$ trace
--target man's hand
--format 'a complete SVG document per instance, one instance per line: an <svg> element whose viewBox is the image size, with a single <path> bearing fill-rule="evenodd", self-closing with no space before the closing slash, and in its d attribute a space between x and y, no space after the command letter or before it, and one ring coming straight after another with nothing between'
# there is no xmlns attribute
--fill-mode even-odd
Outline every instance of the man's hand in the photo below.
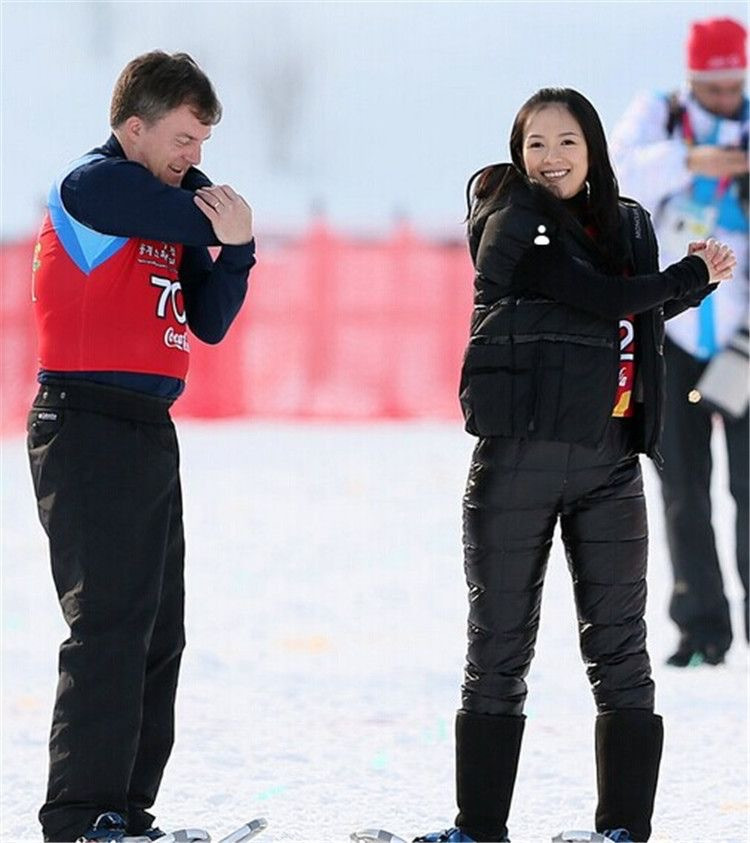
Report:
<svg viewBox="0 0 750 843"><path fill-rule="evenodd" d="M193 199L195 203L210 221L218 239L222 244L231 245L237 245L249 243L253 237L253 217L252 210L245 200L228 185L198 188Z"/></svg>
<svg viewBox="0 0 750 843"><path fill-rule="evenodd" d="M704 145L689 148L687 159L687 167L690 171L707 177L716 178L732 177L748 173L748 154L743 150Z"/></svg>
<svg viewBox="0 0 750 843"><path fill-rule="evenodd" d="M693 241L688 244L688 255L696 255L704 261L709 271L710 279L709 284L730 279L736 265L736 257L733 251L728 245L721 243L712 237L705 241Z"/></svg>

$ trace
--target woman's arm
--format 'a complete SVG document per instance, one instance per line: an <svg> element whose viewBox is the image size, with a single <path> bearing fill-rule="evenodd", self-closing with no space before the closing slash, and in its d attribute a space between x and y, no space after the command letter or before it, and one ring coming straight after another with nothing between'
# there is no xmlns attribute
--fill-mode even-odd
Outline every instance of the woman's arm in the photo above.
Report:
<svg viewBox="0 0 750 843"><path fill-rule="evenodd" d="M661 272L628 277L597 272L583 262L571 256L558 245L532 246L522 255L513 272L513 291L522 294L535 293L607 318L620 318L626 315L639 313L674 299L684 299L703 292L709 285L710 273L704 260L696 255L688 256Z"/></svg>
<svg viewBox="0 0 750 843"><path fill-rule="evenodd" d="M479 244L474 262L477 275L481 277L485 284L490 284L494 289L488 291L490 300L513 292L513 272L522 255L531 247L542 225L547 236L557 231L557 226L538 210L527 207L508 206L492 213L487 220Z"/></svg>
<svg viewBox="0 0 750 843"><path fill-rule="evenodd" d="M718 283L711 283L701 291L693 295L680 299L670 300L664 303L664 316L665 320L671 319L688 309L694 307L698 307L703 300L717 288Z"/></svg>
<svg viewBox="0 0 750 843"><path fill-rule="evenodd" d="M597 272L587 263L572 256L559 244L558 226L536 207L512 204L490 215L483 231L475 260L475 267L484 285L492 284L496 289L479 291L490 301L504 295L539 295L562 302L606 318L617 318L645 311L668 302L669 316L699 302L716 287L709 282L721 280L712 277L705 258L709 251L703 251L703 256L690 255L664 270L628 277ZM693 245L706 250L706 243ZM540 237L547 240L547 244L539 244ZM715 254L715 248L710 246L711 255Z"/></svg>

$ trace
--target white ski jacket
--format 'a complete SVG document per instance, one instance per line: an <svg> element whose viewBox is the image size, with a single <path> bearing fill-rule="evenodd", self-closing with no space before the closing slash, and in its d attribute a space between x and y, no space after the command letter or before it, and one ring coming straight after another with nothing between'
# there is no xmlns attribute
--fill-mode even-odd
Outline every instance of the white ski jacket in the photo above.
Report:
<svg viewBox="0 0 750 843"><path fill-rule="evenodd" d="M661 268L671 265L686 254L688 241L699 238L699 229L679 228L675 221L684 217L685 203L696 199L697 178L685 166L688 147L679 121L670 136L668 129L670 95L651 93L638 96L627 109L611 135L611 150L622 194L633 197L650 211L659 243ZM673 341L695 357L706 359L725 345L739 328L748 322L748 222L746 210L739 212L738 185L734 182L726 192L737 200L733 203L726 199L720 213L719 207L722 197L715 193L713 201L705 202L706 179L703 179L704 201L697 204L709 215L703 218L703 224L711 226L711 234L732 246L737 256L738 264L732 281L721 283L710 299L710 305L687 310L667 323L667 333ZM748 124L746 103L744 120L733 120L717 117L700 106L687 90L679 93L679 101L684 106L697 143L737 147L747 140ZM714 343L706 343L707 320ZM734 204L735 213L725 214L727 204ZM711 215L718 217L711 225Z"/></svg>

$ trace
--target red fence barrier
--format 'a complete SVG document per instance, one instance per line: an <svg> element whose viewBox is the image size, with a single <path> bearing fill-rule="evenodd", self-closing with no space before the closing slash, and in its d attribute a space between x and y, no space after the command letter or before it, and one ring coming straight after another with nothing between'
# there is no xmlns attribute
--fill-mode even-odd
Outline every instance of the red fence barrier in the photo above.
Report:
<svg viewBox="0 0 750 843"><path fill-rule="evenodd" d="M461 358L468 333L471 304L472 272L465 244L427 241L404 225L387 238L369 241L339 235L322 223L315 223L302 237L279 245L259 243L258 263L251 273L250 289L243 309L222 344L209 347L193 339L188 387L175 406L175 415L209 418L243 416L272 418L360 420L420 418L459 418L457 388ZM0 247L2 294L0 316L2 399L0 406L0 432L21 431L36 384L36 344L30 297L30 269L34 242Z"/></svg>

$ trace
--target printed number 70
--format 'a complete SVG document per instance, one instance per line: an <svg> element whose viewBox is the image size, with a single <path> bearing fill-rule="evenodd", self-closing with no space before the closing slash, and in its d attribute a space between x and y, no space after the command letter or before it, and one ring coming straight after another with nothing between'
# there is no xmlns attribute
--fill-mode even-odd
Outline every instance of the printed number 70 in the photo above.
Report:
<svg viewBox="0 0 750 843"><path fill-rule="evenodd" d="M171 299L172 310L176 320L180 324L186 323L186 315L184 311L179 309L176 298L177 293L181 291L181 284L177 281L175 281L155 275L151 275L150 281L153 286L162 287L162 292L159 298L156 311L159 318L165 318L168 299Z"/></svg>

